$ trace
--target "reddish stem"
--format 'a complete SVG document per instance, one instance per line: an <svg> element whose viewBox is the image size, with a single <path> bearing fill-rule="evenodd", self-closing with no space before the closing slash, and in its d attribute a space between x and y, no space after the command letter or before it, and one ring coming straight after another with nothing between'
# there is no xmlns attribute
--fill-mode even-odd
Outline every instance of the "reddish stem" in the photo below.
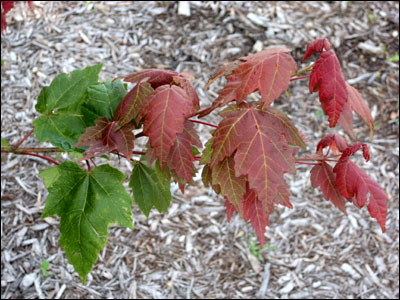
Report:
<svg viewBox="0 0 400 300"><path fill-rule="evenodd" d="M26 152L24 152L20 154L26 155L35 156L46 160L56 165L59 165L59 163L52 159L38 154Z"/></svg>
<svg viewBox="0 0 400 300"><path fill-rule="evenodd" d="M296 161L295 163L299 164L310 165L315 165L313 166L318 165L318 163L314 163L300 162Z"/></svg>
<svg viewBox="0 0 400 300"><path fill-rule="evenodd" d="M17 143L14 147L16 149L32 134L34 130L33 128L29 133L25 135L23 139Z"/></svg>
<svg viewBox="0 0 400 300"><path fill-rule="evenodd" d="M93 164L96 168L97 166L94 161L92 157L90 160Z"/></svg>
<svg viewBox="0 0 400 300"><path fill-rule="evenodd" d="M310 75L306 75L302 76L289 79L291 80L289 81L293 81L302 79L310 77Z"/></svg>
<svg viewBox="0 0 400 300"><path fill-rule="evenodd" d="M88 172L91 172L91 168L90 164L88 160L85 160L88 168Z"/></svg>
<svg viewBox="0 0 400 300"><path fill-rule="evenodd" d="M208 123L196 120L192 120L190 119L188 120L194 123L197 123L212 127L217 128L218 128L218 126Z"/></svg>
<svg viewBox="0 0 400 300"><path fill-rule="evenodd" d="M147 154L145 153L147 152L139 151L132 151L132 154L143 155Z"/></svg>
<svg viewBox="0 0 400 300"><path fill-rule="evenodd" d="M145 136L143 131L135 135L135 139L139 138L140 137Z"/></svg>

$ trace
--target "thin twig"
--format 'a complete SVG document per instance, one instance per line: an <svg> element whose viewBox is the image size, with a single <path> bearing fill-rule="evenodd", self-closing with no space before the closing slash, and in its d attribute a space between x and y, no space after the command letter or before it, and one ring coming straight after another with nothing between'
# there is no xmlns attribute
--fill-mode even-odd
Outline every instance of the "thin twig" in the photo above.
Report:
<svg viewBox="0 0 400 300"><path fill-rule="evenodd" d="M194 123L197 123L212 127L217 128L219 127L213 124L208 123L196 120L192 120L190 119L188 120Z"/></svg>
<svg viewBox="0 0 400 300"><path fill-rule="evenodd" d="M47 148L21 148L17 149L12 146L4 146L2 147L1 148L1 152L4 153L24 154L26 152L36 153L37 152L44 153L63 152L68 152L68 151L53 147Z"/></svg>
<svg viewBox="0 0 400 300"><path fill-rule="evenodd" d="M32 134L34 129L32 129L29 133L25 135L23 139L17 143L14 147L16 149Z"/></svg>
<svg viewBox="0 0 400 300"><path fill-rule="evenodd" d="M38 154L26 152L22 152L24 153L18 153L20 154L34 156L44 159L56 165L59 165L59 163L52 159Z"/></svg>

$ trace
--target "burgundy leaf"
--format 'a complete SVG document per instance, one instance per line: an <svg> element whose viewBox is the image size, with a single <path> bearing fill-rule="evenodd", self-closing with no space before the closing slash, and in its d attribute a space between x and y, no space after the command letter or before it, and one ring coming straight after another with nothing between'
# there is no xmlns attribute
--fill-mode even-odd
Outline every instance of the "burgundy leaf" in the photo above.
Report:
<svg viewBox="0 0 400 300"><path fill-rule="evenodd" d="M367 196L369 193L369 202L367 207L371 217L376 218L381 227L383 233L385 232L385 228L387 208L387 197L383 189L362 170L346 157L344 160L340 159L332 171L336 174L336 184L339 189L341 194L347 199L352 199L354 196L358 207L363 207L367 202Z"/></svg>
<svg viewBox="0 0 400 300"><path fill-rule="evenodd" d="M365 123L369 125L370 129L370 139L372 139L374 132L374 124L372 116L370 111L366 103L362 98L359 92L355 88L351 86L346 82L346 85L348 93L348 101L350 104L352 109L363 119Z"/></svg>
<svg viewBox="0 0 400 300"><path fill-rule="evenodd" d="M347 214L345 208L345 199L341 194L336 184L336 176L333 171L333 169L330 165L325 162L321 162L312 168L311 173L311 183L314 188L319 187L322 191L325 198L329 200L338 208L344 213Z"/></svg>
<svg viewBox="0 0 400 300"><path fill-rule="evenodd" d="M183 89L174 85L164 85L155 89L147 98L148 104L139 117L142 118L145 114L144 133L145 135L149 136L150 145L154 152L155 157L159 159L161 166L167 161L168 154L175 143L177 134L181 133L184 128L184 122L186 118L193 114L194 110L192 101Z"/></svg>
<svg viewBox="0 0 400 300"><path fill-rule="evenodd" d="M87 128L85 133L81 137L75 147L82 146L91 146L85 151L83 161L95 157L100 156L103 154L111 152L115 150L123 154L128 160L131 157L134 144L134 136L132 132L133 128L133 125L127 124L117 129L118 123L115 121L111 122L105 117L100 117L94 122L97 125Z"/></svg>
<svg viewBox="0 0 400 300"><path fill-rule="evenodd" d="M335 127L336 123L337 123L344 106L348 98L347 86L338 60L335 53L330 50L321 53L312 70L310 77L309 88L311 93L319 91L319 97L323 111L329 118L330 127Z"/></svg>

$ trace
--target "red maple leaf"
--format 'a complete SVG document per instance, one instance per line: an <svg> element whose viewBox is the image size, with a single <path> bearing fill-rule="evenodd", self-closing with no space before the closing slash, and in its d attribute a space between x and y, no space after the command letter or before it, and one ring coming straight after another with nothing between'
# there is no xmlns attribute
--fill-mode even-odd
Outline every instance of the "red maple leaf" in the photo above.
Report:
<svg viewBox="0 0 400 300"><path fill-rule="evenodd" d="M339 125L343 128L346 133L353 139L355 139L355 135L353 126L352 121L353 123L353 113L351 105L349 100L350 96L345 104L338 120Z"/></svg>
<svg viewBox="0 0 400 300"><path fill-rule="evenodd" d="M331 49L331 45L327 39L325 38L320 38L308 44L306 50L305 54L302 61L304 61L303 62L315 52L322 52L324 48L327 51Z"/></svg>
<svg viewBox="0 0 400 300"><path fill-rule="evenodd" d="M333 168L327 163L322 161L317 165L312 168L311 173L311 183L314 188L319 187L322 191L325 198L329 200L338 208L344 213L347 214L345 208L345 199L341 194L336 184L336 176L333 171Z"/></svg>
<svg viewBox="0 0 400 300"><path fill-rule="evenodd" d="M144 130L143 131L149 138L151 147L154 151L155 157L159 159L161 166L167 161L168 155L176 140L178 134L184 130L184 120L194 113L193 101L189 98L184 89L175 85L162 85L155 89L146 99L147 104L139 116L140 119L145 116Z"/></svg>
<svg viewBox="0 0 400 300"><path fill-rule="evenodd" d="M374 133L374 124L372 116L370 111L366 103L363 99L358 90L351 86L346 82L346 86L348 94L348 102L353 110L363 119L365 123L369 125L370 129L370 137L372 140L372 137Z"/></svg>
<svg viewBox="0 0 400 300"><path fill-rule="evenodd" d="M248 95L257 90L259 90L261 97L261 107L264 107L272 103L281 93L287 89L289 84L291 75L295 73L297 69L297 65L293 58L287 53L291 50L284 48L274 48L265 50L253 55L241 58L239 62L234 62L229 64L218 70L214 76L210 79L209 84L220 76L227 75L227 83L211 107L203 112L200 116L205 116L216 108L227 104L235 100L239 104L245 100Z"/></svg>
<svg viewBox="0 0 400 300"><path fill-rule="evenodd" d="M192 144L198 147L202 147L201 142L195 130L192 122L185 120L184 129L181 133L177 134L177 138L168 155L167 160L167 165L169 169L175 172L178 177L187 183L189 183L196 172L196 169L193 164L195 158L192 152Z"/></svg>
<svg viewBox="0 0 400 300"><path fill-rule="evenodd" d="M254 190L249 189L249 187L247 184L246 194L245 194L242 202L243 210L243 217L245 221L251 221L252 226L255 230L260 243L261 248L263 248L265 239L264 235L266 228L269 224L269 215L268 210L264 208L263 202L258 199L257 194Z"/></svg>
<svg viewBox="0 0 400 300"><path fill-rule="evenodd" d="M284 125L276 115L275 110L266 109L264 111L251 107L233 105L220 114L224 117L219 125L213 134L214 140L212 147L213 149L209 164L213 174L212 178L214 185L218 180L215 178L213 169L222 161L227 157L234 157L234 164L235 178L247 178L251 189L255 191L259 200L262 201L265 209L271 209L274 203L285 203L289 207L288 198L288 186L284 184L283 174L287 172L295 172L293 150L288 145L288 140L301 140L300 135L296 132L291 131L288 124ZM237 201L240 201L243 189L235 198L240 200L230 201L238 211ZM228 178L226 175L221 178Z"/></svg>
<svg viewBox="0 0 400 300"><path fill-rule="evenodd" d="M351 161L350 161L348 156L344 157L345 153L343 153L342 157L332 171L336 174L336 184L339 189L341 194L347 199L351 200L354 196L358 207L363 207L367 202L367 196L369 192L369 202L367 206L371 217L376 218L381 227L383 233L385 232L385 228L387 208L387 197L383 189L362 170Z"/></svg>
<svg viewBox="0 0 400 300"><path fill-rule="evenodd" d="M338 60L335 53L332 50L321 52L320 56L315 63L310 76L309 89L311 93L319 91L319 97L323 111L328 115L330 127L335 127L345 104L348 98L348 93L346 83Z"/></svg>
<svg viewBox="0 0 400 300"><path fill-rule="evenodd" d="M90 146L85 152L82 160L86 160L93 157L97 157L115 150L123 154L128 159L130 159L134 145L133 125L128 123L123 126L118 128L118 121L110 121L105 117L101 117L94 121L96 126L88 127L85 132L80 138L74 147L85 146Z"/></svg>

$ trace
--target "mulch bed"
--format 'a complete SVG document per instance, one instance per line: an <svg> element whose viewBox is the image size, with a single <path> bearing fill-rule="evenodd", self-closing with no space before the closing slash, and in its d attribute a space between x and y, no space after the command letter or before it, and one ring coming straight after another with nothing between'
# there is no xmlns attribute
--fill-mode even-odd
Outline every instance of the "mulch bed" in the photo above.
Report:
<svg viewBox="0 0 400 300"><path fill-rule="evenodd" d="M399 2L190 2L189 11L179 2L116 2L64 2L34 2L30 10L26 4L19 3L7 15L7 31L1 42L2 65L1 72L1 135L13 145L32 129L32 122L38 115L34 109L41 88L49 84L57 74L104 62L101 81L147 68L157 68L191 72L196 78L194 82L202 107L210 105L225 83L224 79L217 80L207 91L202 90L211 75L221 64L272 46L289 47L300 68L307 65L301 62L307 43L321 37L327 37L339 58L347 81L358 89L371 109L376 126L374 139L368 142L369 130L361 119L355 115L354 124L358 140L369 143L372 161L366 163L359 157L358 164L382 186L389 196L386 231L383 235L379 226L369 215L366 207L359 209L348 203L346 216L323 198L321 192L310 187L309 166L300 166L295 176L288 177L294 209L277 206L266 232L266 247L260 250L252 226L235 216L227 223L223 199L201 183L201 165L193 186L186 187L184 196L174 183L171 188L173 199L167 214L152 211L148 219L134 206L133 211L135 230L111 227L108 242L83 286L58 244L59 232L59 217L41 219L47 193L38 174L49 163L39 158L2 154L1 179L1 298L399 298L399 71L398 62L389 61L399 50ZM290 100L284 94L275 102L309 138L308 153L314 152L318 140L329 132L343 132L341 128L329 129L326 117L322 115L317 94L309 94L307 80L293 82L290 87ZM210 129L197 124L203 143L210 137ZM132 166L122 160L112 163L129 174ZM32 135L22 147L38 147L38 143ZM214 112L204 120L216 124L221 118ZM44 275L40 267L45 260L49 262L48 275ZM60 161L68 158L67 154L61 154Z"/></svg>

